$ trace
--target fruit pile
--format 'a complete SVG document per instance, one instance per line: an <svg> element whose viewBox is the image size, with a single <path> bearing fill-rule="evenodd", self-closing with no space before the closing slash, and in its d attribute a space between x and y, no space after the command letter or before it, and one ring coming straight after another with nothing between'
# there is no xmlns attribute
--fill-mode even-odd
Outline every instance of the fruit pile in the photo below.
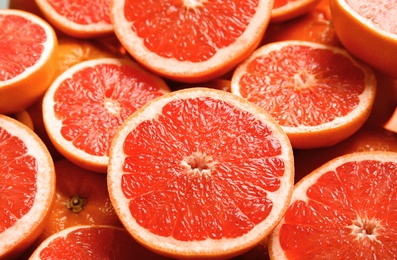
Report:
<svg viewBox="0 0 397 260"><path fill-rule="evenodd" d="M397 112L397 36L395 16L397 5L394 1L328 0L183 1L89 0L9 0L9 9L0 9L0 200L0 259L168 259L172 258L261 259L397 259L397 189Z"/></svg>

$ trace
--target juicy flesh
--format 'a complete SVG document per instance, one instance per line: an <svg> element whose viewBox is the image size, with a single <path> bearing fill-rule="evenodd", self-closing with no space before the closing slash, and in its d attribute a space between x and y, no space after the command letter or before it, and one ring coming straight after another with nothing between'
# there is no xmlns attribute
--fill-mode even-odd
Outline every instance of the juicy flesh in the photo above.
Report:
<svg viewBox="0 0 397 260"><path fill-rule="evenodd" d="M40 259L122 259L134 259L139 258L144 250L139 248L128 233L122 230L110 228L94 227L96 228L84 228L73 231L63 237L59 237L50 242L49 245L40 252Z"/></svg>
<svg viewBox="0 0 397 260"><path fill-rule="evenodd" d="M309 259L313 257L319 257L323 259L352 259L397 259L397 242L397 191L395 187L397 180L397 163L393 162L384 163L376 161L362 161L360 162L351 162L343 164L334 171L327 172L314 184L306 191L308 201L296 200L287 211L285 215L285 223L281 226L280 241L282 247L289 259Z"/></svg>
<svg viewBox="0 0 397 260"><path fill-rule="evenodd" d="M158 85L151 76L145 75L129 66L123 66L107 64L103 64L83 69L61 83L54 96L55 104L54 110L57 118L62 121L62 126L61 133L65 139L73 143L75 147L92 155L107 156L110 142L115 132L127 117L148 101L162 95Z"/></svg>
<svg viewBox="0 0 397 260"><path fill-rule="evenodd" d="M250 101L259 105L271 114L280 125L292 127L302 126L314 126L332 122L335 118L345 116L357 107L360 101L360 95L365 91L365 75L361 68L357 67L346 56L339 54L334 54L331 50L318 49L302 46L286 46L282 50L270 52L266 55L258 57L249 64L244 74L239 81L241 95ZM296 60L291 58L297 56Z"/></svg>
<svg viewBox="0 0 397 260"><path fill-rule="evenodd" d="M110 13L110 0L94 0L96 1L88 0L81 0L77 1L73 0L46 0L56 12L65 17L69 20L77 24L83 25L87 25L99 23L111 24L109 13Z"/></svg>
<svg viewBox="0 0 397 260"><path fill-rule="evenodd" d="M284 172L284 160L280 157L281 145L266 125L247 113L225 103L208 98L173 101L164 107L158 118L145 121L136 127L125 140L124 151L126 155L123 167L122 188L125 195L130 201L130 212L140 225L156 235L171 236L178 240L186 241L212 239L233 238L248 232L257 224L266 219L273 206L273 202L268 198L268 194L280 188L280 178Z"/></svg>
<svg viewBox="0 0 397 260"><path fill-rule="evenodd" d="M16 221L25 215L32 207L37 190L36 184L37 162L35 158L27 154L27 148L21 140L0 127L0 209L0 233L14 225Z"/></svg>
<svg viewBox="0 0 397 260"><path fill-rule="evenodd" d="M172 58L182 61L200 62L210 59L218 50L233 44L243 33L257 10L259 0L235 1L192 1L175 1L169 0L156 2L155 4L148 0L141 1L131 0L125 0L125 14L126 18L131 24L131 28L144 42L146 48L164 58Z"/></svg>
<svg viewBox="0 0 397 260"><path fill-rule="evenodd" d="M26 69L35 65L38 61L45 48L43 44L47 39L46 34L42 27L22 17L14 15L6 15L0 14L0 54L1 52L0 61L0 82L9 80L23 73Z"/></svg>
<svg viewBox="0 0 397 260"><path fill-rule="evenodd" d="M390 33L397 34L397 2L394 0L373 0L369 1L357 0L346 0L347 4L366 20L371 23L376 27L380 29Z"/></svg>

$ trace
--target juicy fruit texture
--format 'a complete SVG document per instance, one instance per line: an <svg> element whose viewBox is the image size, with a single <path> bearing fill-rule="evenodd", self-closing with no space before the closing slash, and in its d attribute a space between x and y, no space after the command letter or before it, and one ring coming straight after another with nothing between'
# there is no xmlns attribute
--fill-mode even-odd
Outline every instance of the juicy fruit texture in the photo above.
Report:
<svg viewBox="0 0 397 260"><path fill-rule="evenodd" d="M322 0L274 0L274 3L273 8L271 14L271 22L278 22L290 20L297 17L307 13L316 7L316 5Z"/></svg>
<svg viewBox="0 0 397 260"><path fill-rule="evenodd" d="M57 177L56 190L56 198L54 202L49 220L39 239L41 241L53 234L71 226L84 225L108 225L121 227L121 224L111 204L107 190L106 176L98 173L86 170L72 163L66 159L55 161L56 179Z"/></svg>
<svg viewBox="0 0 397 260"><path fill-rule="evenodd" d="M25 250L40 234L46 223L55 194L55 175L53 163L49 153L46 149L44 145L31 129L16 120L0 114L0 201L1 205L0 212L0 258L4 259L16 256Z"/></svg>
<svg viewBox="0 0 397 260"><path fill-rule="evenodd" d="M0 50L2 57L0 60L0 113L5 114L15 113L23 110L34 103L46 90L51 83L55 74L56 51L57 41L54 31L50 25L38 16L23 11L7 9L0 9L0 40Z"/></svg>
<svg viewBox="0 0 397 260"><path fill-rule="evenodd" d="M271 235L269 243L271 258L276 259L309 259L313 258L330 259L340 259L342 255L344 259L395 259L397 255L396 214L394 210L397 204L395 185L397 181L397 153L387 152L363 152L344 155L331 161L316 170L296 184L291 203L285 215Z"/></svg>
<svg viewBox="0 0 397 260"><path fill-rule="evenodd" d="M46 93L43 100L43 113L44 125L53 144L62 155L81 167L90 170L105 173L108 165L108 150L114 134L117 129L127 117L148 101L169 92L169 88L163 80L155 75L144 70L134 62L124 59L104 58L85 61L73 66L57 77Z"/></svg>
<svg viewBox="0 0 397 260"><path fill-rule="evenodd" d="M29 259L31 260L44 259L107 259L112 260L145 259L165 259L153 253L137 244L129 234L124 229L105 225L81 225L70 227L51 236L38 247Z"/></svg>
<svg viewBox="0 0 397 260"><path fill-rule="evenodd" d="M176 3L170 0L159 3L146 0L142 1L128 0L114 0L111 6L111 17L115 32L120 41L129 53L139 62L151 70L164 77L185 82L197 82L208 81L220 76L233 68L253 51L258 45L267 27L273 2L272 0L237 1L228 0L224 1L180 1Z"/></svg>
<svg viewBox="0 0 397 260"><path fill-rule="evenodd" d="M374 101L376 89L376 79L373 71L365 65L356 60L345 50L336 47L304 41L283 41L265 45L259 48L244 62L237 67L232 78L232 93L241 96L263 108L273 116L287 134L294 148L313 148L333 145L345 139L359 129L368 117Z"/></svg>
<svg viewBox="0 0 397 260"><path fill-rule="evenodd" d="M392 0L381 1L355 0L330 0L330 4L335 30L340 40L346 49L359 58L371 66L383 73L393 78L397 78L397 60L395 57L397 46L396 13L397 3Z"/></svg>
<svg viewBox="0 0 397 260"><path fill-rule="evenodd" d="M113 27L110 20L109 13L110 0L98 0L94 1L88 0L81 0L77 1L71 0L36 0L36 3L43 14L52 25L67 35L79 38L91 38L109 34L113 32Z"/></svg>
<svg viewBox="0 0 397 260"><path fill-rule="evenodd" d="M278 124L265 112L254 104L224 91L202 88L192 88L167 94L148 103L127 119L119 129L114 137L109 155L108 184L109 194L116 211L127 230L141 243L156 252L174 257L231 257L245 252L263 240L278 221L288 203L293 184L293 163L292 150L287 137Z"/></svg>

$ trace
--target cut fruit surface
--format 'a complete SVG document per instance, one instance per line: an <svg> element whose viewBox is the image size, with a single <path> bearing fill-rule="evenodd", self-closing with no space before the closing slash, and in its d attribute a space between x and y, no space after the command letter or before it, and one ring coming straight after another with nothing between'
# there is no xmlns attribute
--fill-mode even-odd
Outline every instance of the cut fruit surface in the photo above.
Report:
<svg viewBox="0 0 397 260"><path fill-rule="evenodd" d="M222 75L232 69L252 52L258 45L267 27L270 17L273 0L235 1L230 0L224 1L163 1L159 2L127 0L113 0L111 4L111 11L110 15L115 33L126 50L139 62L151 70L162 76L183 82L199 82L208 81Z"/></svg>
<svg viewBox="0 0 397 260"><path fill-rule="evenodd" d="M98 0L94 1L88 0L81 0L77 1L73 0L35 0L40 10L48 21L55 27L67 35L79 38L91 38L111 34L113 31L113 27L110 20L109 11L110 0Z"/></svg>
<svg viewBox="0 0 397 260"><path fill-rule="evenodd" d="M342 255L344 259L393 259L397 258L396 212L397 198L395 189L397 181L397 153L380 151L347 154L332 160L315 170L296 184L290 206L284 216L271 235L269 242L270 255L272 259L340 259Z"/></svg>
<svg viewBox="0 0 397 260"><path fill-rule="evenodd" d="M50 210L55 197L55 174L53 162L49 153L45 146L33 131L22 123L4 115L0 115L0 201L1 205L0 212L0 259L10 259L17 256L33 243L36 238L40 235L47 221Z"/></svg>
<svg viewBox="0 0 397 260"><path fill-rule="evenodd" d="M61 259L85 259L90 260L94 259L125 260L135 259L160 260L165 258L155 254L136 243L126 230L121 228L103 225L77 225L79 226L70 227L54 234L41 243L39 247L34 252L28 260Z"/></svg>
<svg viewBox="0 0 397 260"><path fill-rule="evenodd" d="M393 0L380 1L358 0L330 0L330 4L334 27L338 37L346 49L363 61L385 74L393 78L397 79L397 61L396 57L397 41L397 26L396 17L397 3Z"/></svg>
<svg viewBox="0 0 397 260"><path fill-rule="evenodd" d="M18 10L4 9L0 9L0 46L1 59L0 60L0 114L7 114L16 113L25 109L36 101L44 93L51 83L56 72L56 61L57 39L54 31L50 25L40 17L30 13Z"/></svg>
<svg viewBox="0 0 397 260"><path fill-rule="evenodd" d="M186 257L232 257L247 251L263 241L281 217L288 204L293 185L293 163L292 148L286 135L274 119L259 107L239 97L223 91L206 88L191 88L170 93L149 102L127 119L119 129L114 137L110 151L110 160L108 172L108 187L111 200L124 226L140 242L152 250L161 254L177 258Z"/></svg>
<svg viewBox="0 0 397 260"><path fill-rule="evenodd" d="M288 135L294 148L313 148L333 145L345 139L359 129L369 116L376 95L376 80L374 72L367 66L353 58L346 50L337 47L305 41L284 41L267 44L259 48L245 61L237 67L232 77L232 93L241 96L263 108L274 117Z"/></svg>
<svg viewBox="0 0 397 260"><path fill-rule="evenodd" d="M169 92L169 88L161 78L143 69L135 63L126 59L106 58L84 61L71 67L61 74L51 85L43 99L43 117L46 130L52 142L59 152L71 161L83 168L105 173L107 168L108 160L108 150L115 131L127 117L148 101Z"/></svg>

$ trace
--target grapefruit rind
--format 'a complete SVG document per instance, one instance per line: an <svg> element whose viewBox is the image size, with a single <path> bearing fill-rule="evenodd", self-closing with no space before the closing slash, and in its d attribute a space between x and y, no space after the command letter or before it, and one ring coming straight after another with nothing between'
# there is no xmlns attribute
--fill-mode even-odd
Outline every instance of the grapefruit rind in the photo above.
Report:
<svg viewBox="0 0 397 260"><path fill-rule="evenodd" d="M112 203L123 224L136 240L156 253L167 256L176 257L230 257L238 255L249 250L262 241L271 231L280 219L289 203L291 191L293 187L293 175L294 173L292 149L288 138L278 124L264 111L255 105L230 93L219 90L195 87L195 88L175 91L149 102L128 118L118 130L113 140L110 152L110 161L108 171L108 188ZM283 157L285 164L284 174L280 178L281 186L276 192L268 192L268 198L273 201L277 201L268 217L247 233L239 237L231 239L208 239L200 241L184 241L178 240L172 237L165 237L154 234L140 226L131 214L129 209L130 205L130 200L126 198L121 188L121 179L124 173L122 166L125 156L123 152L124 141L129 133L142 122L149 120L155 120L165 105L174 100L196 98L199 97L210 97L228 102L245 111L249 111L266 124L277 137L282 147L282 154L278 156Z"/></svg>

